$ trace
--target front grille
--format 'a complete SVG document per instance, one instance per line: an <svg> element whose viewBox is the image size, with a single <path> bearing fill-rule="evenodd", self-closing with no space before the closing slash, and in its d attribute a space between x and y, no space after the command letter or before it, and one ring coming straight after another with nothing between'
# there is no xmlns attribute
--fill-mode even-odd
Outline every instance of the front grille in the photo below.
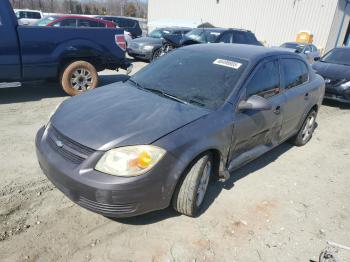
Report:
<svg viewBox="0 0 350 262"><path fill-rule="evenodd" d="M52 149L54 150L63 157L68 160L74 163L75 164L80 164L86 159L93 153L95 152L93 149L89 148L78 143L68 138L62 134L51 125L48 130L48 142Z"/></svg>
<svg viewBox="0 0 350 262"><path fill-rule="evenodd" d="M135 204L120 203L116 204L106 204L98 202L93 201L81 196L80 196L78 201L77 203L83 207L94 211L97 212L105 214L124 214L131 213L135 211L137 207Z"/></svg>

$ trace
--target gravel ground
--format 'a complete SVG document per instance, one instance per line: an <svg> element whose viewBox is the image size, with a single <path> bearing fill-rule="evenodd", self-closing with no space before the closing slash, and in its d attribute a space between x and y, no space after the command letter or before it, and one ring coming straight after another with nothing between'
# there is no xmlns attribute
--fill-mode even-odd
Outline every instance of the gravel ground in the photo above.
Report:
<svg viewBox="0 0 350 262"><path fill-rule="evenodd" d="M318 255L325 246L326 239L350 246L350 192L349 188L350 152L350 108L337 103L327 103L320 110L318 118L318 128L312 140L306 147L298 148L284 144L232 174L232 178L224 183L218 182L210 186L203 214L197 218L182 217L169 209L129 219L112 220L88 211L72 203L47 180L37 164L34 147L34 138L37 130L45 123L50 112L63 100L67 98L54 84L42 83L30 83L21 88L9 89L0 89L0 165L3 169L0 178L0 261L193 261L301 261L318 260ZM120 81L124 76L106 70L101 76L103 84ZM343 261L350 261L350 253L340 252ZM137 62L136 69L144 65Z"/></svg>

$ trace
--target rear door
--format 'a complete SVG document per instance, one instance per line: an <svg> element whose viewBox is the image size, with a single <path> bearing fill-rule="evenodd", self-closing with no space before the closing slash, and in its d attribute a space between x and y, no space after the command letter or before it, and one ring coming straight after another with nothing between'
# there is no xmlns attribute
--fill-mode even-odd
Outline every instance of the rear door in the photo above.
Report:
<svg viewBox="0 0 350 262"><path fill-rule="evenodd" d="M280 133L282 126L282 121L283 109L285 101L285 96L281 93L280 82L280 76L278 60L277 59L271 59L261 62L251 75L243 91L245 93L241 99L241 100L246 100L253 95L257 95L265 98L273 105L271 110L260 111L248 110L236 113L234 121L234 131L232 148L231 153L231 160L246 155L249 162L251 156L259 155L262 151L277 145L280 141Z"/></svg>
<svg viewBox="0 0 350 262"><path fill-rule="evenodd" d="M7 1L3 1L0 5L0 68L0 82L20 81L21 75L21 65L19 48L16 30L15 23L17 23L13 13L6 10L6 5L5 7Z"/></svg>
<svg viewBox="0 0 350 262"><path fill-rule="evenodd" d="M281 65L282 79L282 84L286 98L286 102L284 110L284 117L281 134L283 139L285 139L296 133L298 129L300 121L308 107L308 101L312 94L308 93L311 86L309 79L309 68L306 64L302 59L283 57L280 61Z"/></svg>

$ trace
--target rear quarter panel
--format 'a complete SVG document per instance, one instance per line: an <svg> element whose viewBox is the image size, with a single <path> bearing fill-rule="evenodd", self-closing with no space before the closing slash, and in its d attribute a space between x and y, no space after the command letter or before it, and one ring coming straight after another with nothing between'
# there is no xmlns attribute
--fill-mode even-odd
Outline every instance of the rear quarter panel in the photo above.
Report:
<svg viewBox="0 0 350 262"><path fill-rule="evenodd" d="M98 59L103 63L117 63L125 58L125 52L115 43L115 34L123 34L123 30L107 28L65 28L43 27L25 27L19 26L18 32L22 54L23 72L23 80L29 80L42 79L56 77L61 63L63 59L68 57L77 58L93 57Z"/></svg>

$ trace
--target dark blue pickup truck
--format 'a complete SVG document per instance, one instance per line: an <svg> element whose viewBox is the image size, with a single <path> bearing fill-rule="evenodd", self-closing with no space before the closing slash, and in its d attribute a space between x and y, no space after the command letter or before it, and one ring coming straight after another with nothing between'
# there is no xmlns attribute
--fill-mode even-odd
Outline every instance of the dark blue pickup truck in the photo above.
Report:
<svg viewBox="0 0 350 262"><path fill-rule="evenodd" d="M98 85L98 77L97 72L107 69L114 70L120 68L127 70L131 70L131 65L125 58L125 51L126 45L124 37L124 33L122 29L106 28L78 28L32 27L19 26L11 5L8 0L0 0L0 83L4 86L16 86L25 81L58 79L64 91L70 95L75 95L87 90L94 88Z"/></svg>

